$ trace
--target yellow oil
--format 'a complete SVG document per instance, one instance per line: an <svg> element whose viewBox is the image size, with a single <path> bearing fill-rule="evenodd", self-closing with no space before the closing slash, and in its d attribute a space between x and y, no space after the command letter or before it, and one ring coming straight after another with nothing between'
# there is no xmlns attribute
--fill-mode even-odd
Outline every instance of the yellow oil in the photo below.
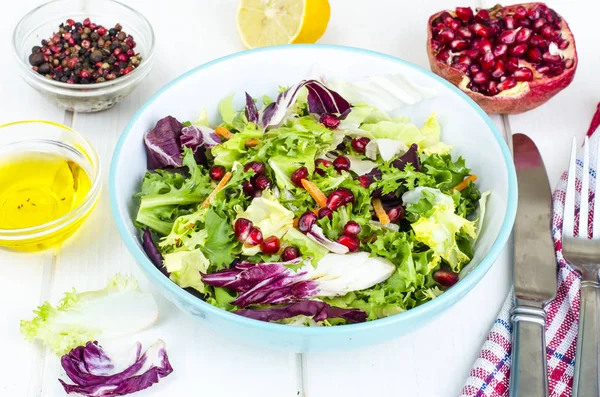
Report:
<svg viewBox="0 0 600 397"><path fill-rule="evenodd" d="M36 152L29 152L0 158L0 229L18 229L38 226L57 219L65 215L82 203L91 187L90 178L81 166L68 158L55 154Z"/></svg>

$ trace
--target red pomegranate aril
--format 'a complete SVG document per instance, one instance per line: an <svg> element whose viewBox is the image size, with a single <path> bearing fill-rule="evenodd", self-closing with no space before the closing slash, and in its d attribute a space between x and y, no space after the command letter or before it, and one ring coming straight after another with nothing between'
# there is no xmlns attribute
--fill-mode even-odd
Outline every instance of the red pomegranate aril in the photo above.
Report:
<svg viewBox="0 0 600 397"><path fill-rule="evenodd" d="M280 248L280 239L276 236L270 236L264 240L260 245L261 248L261 252L268 255L274 254L278 252Z"/></svg>
<svg viewBox="0 0 600 397"><path fill-rule="evenodd" d="M473 43L480 51L480 53L484 54L488 52L491 52L493 47L491 42L486 38L483 38Z"/></svg>
<svg viewBox="0 0 600 397"><path fill-rule="evenodd" d="M536 19L533 23L533 30L535 30L537 32L541 32L541 30L546 24L546 20L543 18L538 18L540 19Z"/></svg>
<svg viewBox="0 0 600 397"><path fill-rule="evenodd" d="M473 17L474 15L473 10L469 7L458 7L454 10L458 18L465 22L466 22L470 21Z"/></svg>
<svg viewBox="0 0 600 397"><path fill-rule="evenodd" d="M344 171L348 171L350 168L351 164L349 159L345 156L338 156L333 162L333 166L335 170L339 172Z"/></svg>
<svg viewBox="0 0 600 397"><path fill-rule="evenodd" d="M536 69L539 73L544 74L550 71L550 67L546 65L542 65L542 66L536 68Z"/></svg>
<svg viewBox="0 0 600 397"><path fill-rule="evenodd" d="M495 46L493 52L494 56L497 58L503 57L507 53L508 47L506 44L499 44Z"/></svg>
<svg viewBox="0 0 600 397"><path fill-rule="evenodd" d="M352 221L348 221L344 227L344 232L343 230L344 235L353 236L360 234L361 230L362 230L361 225L356 222L351 220Z"/></svg>
<svg viewBox="0 0 600 397"><path fill-rule="evenodd" d="M536 9L529 9L527 12L527 17L531 20L535 20L539 18L540 16L539 11Z"/></svg>
<svg viewBox="0 0 600 397"><path fill-rule="evenodd" d="M511 47L509 51L511 55L518 58L522 57L525 52L527 49L527 44L518 44L517 46Z"/></svg>
<svg viewBox="0 0 600 397"><path fill-rule="evenodd" d="M456 273L449 270L443 270L439 269L433 273L433 279L439 284L445 287L451 287L459 281L459 275Z"/></svg>
<svg viewBox="0 0 600 397"><path fill-rule="evenodd" d="M465 51L464 50L464 55L471 59L474 59L478 57L479 53L479 51L475 49L470 49Z"/></svg>
<svg viewBox="0 0 600 397"><path fill-rule="evenodd" d="M484 71L489 70L493 68L495 64L495 58L492 52L486 52L488 53L484 54L480 61L482 68Z"/></svg>
<svg viewBox="0 0 600 397"><path fill-rule="evenodd" d="M364 154L366 152L366 148L368 144L370 141L370 139L365 137L356 137L351 141L351 145L354 150L358 153Z"/></svg>
<svg viewBox="0 0 600 397"><path fill-rule="evenodd" d="M263 241L263 236L261 230L258 228L253 226L251 228L247 238L245 239L244 244L249 246L253 246L260 245Z"/></svg>
<svg viewBox="0 0 600 397"><path fill-rule="evenodd" d="M504 23L504 27L507 29L514 29L515 27L515 21L513 17L509 16L507 16L502 22Z"/></svg>
<svg viewBox="0 0 600 397"><path fill-rule="evenodd" d="M326 174L325 168L332 167L333 165L329 160L323 159L316 159L315 162L315 171L318 175L325 176Z"/></svg>
<svg viewBox="0 0 600 397"><path fill-rule="evenodd" d="M240 242L244 242L247 238L253 226L253 222L245 218L239 218L235 221L234 228L234 232L237 238Z"/></svg>
<svg viewBox="0 0 600 397"><path fill-rule="evenodd" d="M242 189L245 194L250 197L253 197L256 191L251 182L249 181L245 181L243 182L242 183Z"/></svg>
<svg viewBox="0 0 600 397"><path fill-rule="evenodd" d="M514 43L516 36L516 32L513 30L506 30L499 35L498 40L502 43L506 44L510 44Z"/></svg>
<svg viewBox="0 0 600 397"><path fill-rule="evenodd" d="M548 52L547 52L542 55L542 59L546 62L551 63L558 63L562 61L562 59L560 55L553 55Z"/></svg>
<svg viewBox="0 0 600 397"><path fill-rule="evenodd" d="M491 76L496 79L500 79L501 77L505 75L505 65L504 61L500 60L499 60L491 72Z"/></svg>
<svg viewBox="0 0 600 397"><path fill-rule="evenodd" d="M450 44L450 48L451 48L456 51L461 51L467 49L469 46L468 42L466 40L458 38L460 39L458 39L453 40Z"/></svg>
<svg viewBox="0 0 600 397"><path fill-rule="evenodd" d="M215 181L220 181L224 176L226 172L226 170L224 166L219 165L215 165L210 168L209 173L211 179Z"/></svg>
<svg viewBox="0 0 600 397"><path fill-rule="evenodd" d="M456 32L457 35L463 38L468 39L472 38L473 35L471 31L466 27L460 27Z"/></svg>
<svg viewBox="0 0 600 397"><path fill-rule="evenodd" d="M489 11L485 9L482 9L478 10L475 16L475 19L480 22L483 22L489 20L490 16Z"/></svg>
<svg viewBox="0 0 600 397"><path fill-rule="evenodd" d="M482 72L478 72L472 77L472 81L477 84L479 85L483 85L488 82L489 79L486 73Z"/></svg>
<svg viewBox="0 0 600 397"><path fill-rule="evenodd" d="M565 69L569 69L573 67L574 66L574 62L573 59L567 59L564 64Z"/></svg>
<svg viewBox="0 0 600 397"><path fill-rule="evenodd" d="M448 44L449 43L453 40L455 36L454 32L450 29L446 28L441 31L440 32L436 37L437 38L435 39L444 44Z"/></svg>
<svg viewBox="0 0 600 397"><path fill-rule="evenodd" d="M271 182L270 178L263 174L256 176L252 178L252 183L255 189L262 191L267 189L271 187L272 182Z"/></svg>
<svg viewBox="0 0 600 397"><path fill-rule="evenodd" d="M525 27L530 28L531 26L531 21L528 19L523 19L518 21L518 25L521 27Z"/></svg>
<svg viewBox="0 0 600 397"><path fill-rule="evenodd" d="M519 6L515 9L514 16L517 19L525 19L527 16L527 10L526 8L522 6Z"/></svg>
<svg viewBox="0 0 600 397"><path fill-rule="evenodd" d="M506 59L505 65L506 69L509 73L513 73L519 66L519 60L515 57L510 57Z"/></svg>
<svg viewBox="0 0 600 397"><path fill-rule="evenodd" d="M314 213L310 211L306 211L305 213L300 216L298 223L298 229L305 234L309 232L317 220L317 215Z"/></svg>
<svg viewBox="0 0 600 397"><path fill-rule="evenodd" d="M530 62L537 63L541 62L542 60L542 56L541 51L537 48L530 48L527 52L527 58Z"/></svg>
<svg viewBox="0 0 600 397"><path fill-rule="evenodd" d="M467 73L469 70L469 66L465 64L455 64L451 67L459 71L464 74L468 74Z"/></svg>
<svg viewBox="0 0 600 397"><path fill-rule="evenodd" d="M321 219L327 217L327 218L332 219L333 215L333 211L330 209L326 207L319 209L318 214L318 218Z"/></svg>
<svg viewBox="0 0 600 397"><path fill-rule="evenodd" d="M446 21L446 25L452 29L454 31L461 27L461 21L455 18L451 18Z"/></svg>
<svg viewBox="0 0 600 397"><path fill-rule="evenodd" d="M473 65L471 65L469 69L472 75L473 75L481 71L481 67L479 65L475 64Z"/></svg>
<svg viewBox="0 0 600 397"><path fill-rule="evenodd" d="M340 121L335 115L327 113L325 113L320 117L319 122L329 129L333 129L337 128L340 123Z"/></svg>
<svg viewBox="0 0 600 397"><path fill-rule="evenodd" d="M493 80L489 82L487 91L489 95L495 95L499 93L498 89L497 88L497 83Z"/></svg>
<svg viewBox="0 0 600 397"><path fill-rule="evenodd" d="M547 48L548 45L547 44L543 37L539 35L533 35L529 43L531 46L543 49Z"/></svg>
<svg viewBox="0 0 600 397"><path fill-rule="evenodd" d="M525 43L530 39L532 35L532 31L528 28L522 27L522 28L518 30L515 36L515 38L516 42L521 43Z"/></svg>
<svg viewBox="0 0 600 397"><path fill-rule="evenodd" d="M512 88L516 86L517 82L514 78L515 77L508 77L503 81L499 83L498 83L497 87L499 91L504 91Z"/></svg>
<svg viewBox="0 0 600 397"><path fill-rule="evenodd" d="M303 166L302 166L292 173L291 178L290 178L292 182L295 186L302 187L302 180L308 178L309 173L307 168Z"/></svg>
<svg viewBox="0 0 600 397"><path fill-rule="evenodd" d="M485 26L479 23L474 23L471 27L472 30L475 35L482 37L489 37L490 35L490 29Z"/></svg>
<svg viewBox="0 0 600 397"><path fill-rule="evenodd" d="M333 211L334 211L341 207L345 205L345 201L343 196L339 193L337 191L332 193L328 196L326 206Z"/></svg>
<svg viewBox="0 0 600 397"><path fill-rule="evenodd" d="M244 167L244 171L247 172L251 169L255 172L255 175L265 174L266 172L266 168L265 163L256 161L254 161L247 163Z"/></svg>
<svg viewBox="0 0 600 397"><path fill-rule="evenodd" d="M342 235L337 240L337 242L347 247L350 252L355 252L359 250L360 246L360 241L356 236Z"/></svg>
<svg viewBox="0 0 600 397"><path fill-rule="evenodd" d="M285 262L287 262L293 260L301 256L300 250L295 246L289 246L285 248L281 254L281 260Z"/></svg>
<svg viewBox="0 0 600 397"><path fill-rule="evenodd" d="M404 208L401 206L390 209L387 212L388 217L392 223L396 223L400 221L404 218Z"/></svg>
<svg viewBox="0 0 600 397"><path fill-rule="evenodd" d="M562 41L558 46L558 47L560 50L564 50L568 48L570 43L569 42L565 40L566 41Z"/></svg>
<svg viewBox="0 0 600 397"><path fill-rule="evenodd" d="M553 38L555 35L556 34L552 26L548 25L544 25L540 31L541 35L544 37L549 38Z"/></svg>
<svg viewBox="0 0 600 397"><path fill-rule="evenodd" d="M533 73L530 68L525 67L521 67L514 72L513 75L516 81L522 81L520 82L527 81L532 81L533 79Z"/></svg>
<svg viewBox="0 0 600 397"><path fill-rule="evenodd" d="M368 188L374 181L374 180L371 176L367 175L362 175L357 178L362 188Z"/></svg>
<svg viewBox="0 0 600 397"><path fill-rule="evenodd" d="M450 53L448 50L444 50L440 52L439 52L437 56L435 57L439 60L443 62L447 62L450 57Z"/></svg>
<svg viewBox="0 0 600 397"><path fill-rule="evenodd" d="M339 194L343 196L344 204L354 203L354 195L350 189L344 188L340 188L335 191Z"/></svg>
<svg viewBox="0 0 600 397"><path fill-rule="evenodd" d="M458 55L454 57L453 58L453 62L454 64L458 63L462 63L467 65L471 65L472 61L471 58L468 57L464 55Z"/></svg>

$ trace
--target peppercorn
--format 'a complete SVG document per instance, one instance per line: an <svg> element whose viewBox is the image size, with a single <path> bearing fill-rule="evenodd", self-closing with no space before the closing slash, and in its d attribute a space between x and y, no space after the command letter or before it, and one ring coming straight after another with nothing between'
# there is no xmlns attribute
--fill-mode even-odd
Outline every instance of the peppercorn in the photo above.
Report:
<svg viewBox="0 0 600 397"><path fill-rule="evenodd" d="M46 74L50 72L51 70L51 65L48 63L42 63L38 68L38 72L41 74Z"/></svg>
<svg viewBox="0 0 600 397"><path fill-rule="evenodd" d="M118 33L117 32L114 28L110 28L112 29L109 29L109 34L110 36L114 36Z"/></svg>
<svg viewBox="0 0 600 397"><path fill-rule="evenodd" d="M99 37L100 37L98 33L96 32L92 32L90 35L90 39L93 41L98 41Z"/></svg>
<svg viewBox="0 0 600 397"><path fill-rule="evenodd" d="M103 59L103 55L101 51L99 50L93 50L90 56L90 61L93 63L101 62Z"/></svg>
<svg viewBox="0 0 600 397"><path fill-rule="evenodd" d="M125 40L127 36L125 32L122 31L118 33L117 38L121 41Z"/></svg>
<svg viewBox="0 0 600 397"><path fill-rule="evenodd" d="M121 31L122 29L122 25L118 23L116 24L114 29L117 31Z"/></svg>
<svg viewBox="0 0 600 397"><path fill-rule="evenodd" d="M32 53L29 57L29 61L32 66L38 66L44 63L45 61L44 56L40 51Z"/></svg>

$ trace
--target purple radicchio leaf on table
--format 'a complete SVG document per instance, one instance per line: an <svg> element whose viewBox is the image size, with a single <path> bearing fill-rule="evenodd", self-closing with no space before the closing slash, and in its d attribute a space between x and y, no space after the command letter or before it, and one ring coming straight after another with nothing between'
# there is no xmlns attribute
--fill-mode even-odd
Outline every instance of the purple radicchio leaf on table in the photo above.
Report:
<svg viewBox="0 0 600 397"><path fill-rule="evenodd" d="M146 133L144 137L145 146L147 154L147 168L151 170L155 169L172 168L182 167L181 141L180 141L183 125L171 115L159 120L154 128Z"/></svg>
<svg viewBox="0 0 600 397"><path fill-rule="evenodd" d="M74 384L68 384L60 378L59 381L68 394L78 394L89 397L109 397L120 396L132 393L148 388L173 372L167 355L165 343L159 339L141 355L141 345L138 341L132 362L127 365L124 370L117 372L113 371L114 367L110 359L96 342L89 342L84 346L77 347L61 358L61 364L67 375Z"/></svg>
<svg viewBox="0 0 600 397"><path fill-rule="evenodd" d="M143 234L142 239L142 245L144 250L152 262L162 273L168 277L169 274L163 264L163 258L154 241L153 241L151 232L149 228L146 228Z"/></svg>
<svg viewBox="0 0 600 397"><path fill-rule="evenodd" d="M326 303L321 301L309 300L293 303L288 305L268 308L266 309L247 309L239 310L234 313L242 316L262 321L276 321L301 315L308 316L312 316L314 321L321 321L332 318L342 318L352 323L363 322L367 319L367 314L363 311L359 309L346 309L333 307Z"/></svg>
<svg viewBox="0 0 600 397"><path fill-rule="evenodd" d="M411 164L414 168L416 172L421 170L418 151L418 145L413 143L410 147L400 158L393 161L392 165L396 168L400 169L401 171L405 168L407 164Z"/></svg>
<svg viewBox="0 0 600 397"><path fill-rule="evenodd" d="M250 122L257 124L259 120L259 116L257 108L255 103L252 97L246 92L245 95L246 99L246 103L245 114L247 121Z"/></svg>

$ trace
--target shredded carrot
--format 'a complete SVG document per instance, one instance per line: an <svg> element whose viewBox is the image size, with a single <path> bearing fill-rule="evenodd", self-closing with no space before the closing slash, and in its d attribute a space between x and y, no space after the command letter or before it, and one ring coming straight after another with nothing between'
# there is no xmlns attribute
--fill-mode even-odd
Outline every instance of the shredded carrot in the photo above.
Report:
<svg viewBox="0 0 600 397"><path fill-rule="evenodd" d="M293 226L294 228L298 228L299 222L299 218L295 218L293 222Z"/></svg>
<svg viewBox="0 0 600 397"><path fill-rule="evenodd" d="M255 147L259 144L259 140L255 138L253 138L245 141L245 146L248 147Z"/></svg>
<svg viewBox="0 0 600 397"><path fill-rule="evenodd" d="M327 198L323 192L319 189L317 185L310 181L306 179L302 179L301 184L313 198L317 204L321 208L326 207L327 202Z"/></svg>
<svg viewBox="0 0 600 397"><path fill-rule="evenodd" d="M473 182L477 180L477 176L475 175L470 175L461 182L452 188L450 190L451 193L455 191L461 191L465 189L468 186L469 182Z"/></svg>
<svg viewBox="0 0 600 397"><path fill-rule="evenodd" d="M216 194L225 187L226 184L228 183L232 176L232 172L227 172L212 192L210 193L202 204L202 207L207 208L210 206L210 203Z"/></svg>
<svg viewBox="0 0 600 397"><path fill-rule="evenodd" d="M232 139L230 138L234 135L226 128L221 126L217 126L215 130L215 133L220 136L226 139Z"/></svg>
<svg viewBox="0 0 600 397"><path fill-rule="evenodd" d="M378 236L374 235L373 236L367 237L362 240L363 243L372 243L376 241Z"/></svg>
<svg viewBox="0 0 600 397"><path fill-rule="evenodd" d="M382 205L381 201L378 197L372 201L372 202L375 212L375 213L381 224L385 225L390 223L390 220L385 210Z"/></svg>

